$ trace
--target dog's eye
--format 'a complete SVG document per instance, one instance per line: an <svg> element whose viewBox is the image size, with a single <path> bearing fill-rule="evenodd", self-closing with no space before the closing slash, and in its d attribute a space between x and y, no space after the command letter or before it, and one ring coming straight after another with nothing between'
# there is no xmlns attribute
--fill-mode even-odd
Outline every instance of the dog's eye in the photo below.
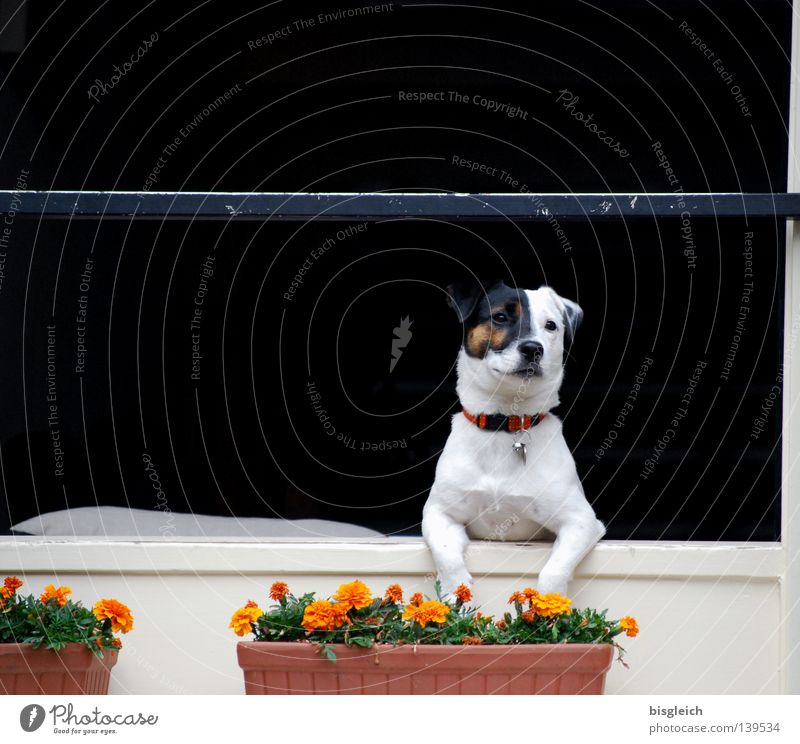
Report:
<svg viewBox="0 0 800 744"><path fill-rule="evenodd" d="M492 315L492 320L497 323L505 323L507 320L507 314L499 312Z"/></svg>
<svg viewBox="0 0 800 744"><path fill-rule="evenodd" d="M553 331L557 330L557 326L555 322L551 320L547 320L545 324L545 329L549 331Z"/></svg>

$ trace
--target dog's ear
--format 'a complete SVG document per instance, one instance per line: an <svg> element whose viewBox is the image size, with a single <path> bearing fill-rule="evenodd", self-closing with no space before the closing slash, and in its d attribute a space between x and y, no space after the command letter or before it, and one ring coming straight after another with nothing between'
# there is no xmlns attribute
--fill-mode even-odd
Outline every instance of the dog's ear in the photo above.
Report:
<svg viewBox="0 0 800 744"><path fill-rule="evenodd" d="M449 285L446 289L448 297L447 301L449 306L455 310L459 317L460 322L465 323L472 313L482 296L490 289L503 281L495 279L480 281L474 280L459 281Z"/></svg>
<svg viewBox="0 0 800 744"><path fill-rule="evenodd" d="M561 298L564 308L563 316L565 329L564 336L564 345L565 349L569 348L573 341L575 333L583 318L583 311L578 304L565 298Z"/></svg>

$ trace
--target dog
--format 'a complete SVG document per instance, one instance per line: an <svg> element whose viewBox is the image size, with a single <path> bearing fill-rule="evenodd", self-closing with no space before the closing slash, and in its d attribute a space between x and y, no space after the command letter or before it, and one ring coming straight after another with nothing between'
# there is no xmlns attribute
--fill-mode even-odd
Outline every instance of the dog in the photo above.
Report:
<svg viewBox="0 0 800 744"><path fill-rule="evenodd" d="M472 578L465 565L465 551L470 538L508 541L555 540L549 556L538 577L538 592L565 594L575 568L606 532L586 499L571 453L563 437L561 420L551 412L559 403L559 391L564 373L564 358L584 314L580 307L545 285L533 291L509 287L502 281L476 282L448 286L448 303L456 310L463 325L463 344L457 359L457 393L463 410L453 416L451 432L437 464L435 480L423 510L422 532L436 565L442 595L449 598L460 583L472 587Z"/></svg>

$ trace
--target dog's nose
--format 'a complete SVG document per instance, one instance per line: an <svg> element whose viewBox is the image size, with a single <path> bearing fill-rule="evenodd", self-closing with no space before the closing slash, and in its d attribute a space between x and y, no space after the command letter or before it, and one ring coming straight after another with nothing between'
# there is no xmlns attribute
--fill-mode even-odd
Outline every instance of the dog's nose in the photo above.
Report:
<svg viewBox="0 0 800 744"><path fill-rule="evenodd" d="M538 362L542 356L544 351L543 345L537 341L528 340L520 343L518 347L520 354L529 362Z"/></svg>

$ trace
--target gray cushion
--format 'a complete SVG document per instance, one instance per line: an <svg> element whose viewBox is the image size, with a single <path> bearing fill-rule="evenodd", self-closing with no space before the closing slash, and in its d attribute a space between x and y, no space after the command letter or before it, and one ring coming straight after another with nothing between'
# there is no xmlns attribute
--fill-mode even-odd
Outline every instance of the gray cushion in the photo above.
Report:
<svg viewBox="0 0 800 744"><path fill-rule="evenodd" d="M137 537L281 537L301 538L336 537L342 538L365 537L381 537L381 533L361 526L327 520L311 519L283 520L285 519L250 517L242 518L179 513L111 506L81 507L51 512L29 519L12 526L13 531L35 535L54 536L114 536Z"/></svg>

